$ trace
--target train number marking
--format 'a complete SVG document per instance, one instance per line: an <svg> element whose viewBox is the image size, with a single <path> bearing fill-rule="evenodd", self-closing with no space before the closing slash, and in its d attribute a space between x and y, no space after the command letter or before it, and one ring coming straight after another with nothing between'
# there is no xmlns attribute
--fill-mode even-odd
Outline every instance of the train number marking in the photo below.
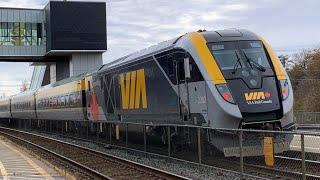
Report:
<svg viewBox="0 0 320 180"><path fill-rule="evenodd" d="M206 102L206 97L204 96L201 96L197 97L197 103L200 104L205 104Z"/></svg>
<svg viewBox="0 0 320 180"><path fill-rule="evenodd" d="M138 109L140 108L141 100L142 98L142 108L145 109L147 108L147 100L146 91L145 74L144 69L140 69L138 70L125 73L119 75L120 81L121 101L122 105L122 109Z"/></svg>

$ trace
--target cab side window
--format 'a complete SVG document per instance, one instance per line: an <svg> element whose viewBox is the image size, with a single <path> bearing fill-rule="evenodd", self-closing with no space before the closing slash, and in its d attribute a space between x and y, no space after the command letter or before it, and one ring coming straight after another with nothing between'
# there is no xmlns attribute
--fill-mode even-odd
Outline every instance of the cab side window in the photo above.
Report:
<svg viewBox="0 0 320 180"><path fill-rule="evenodd" d="M185 75L184 64L184 60L181 58L180 58L176 61L177 65L177 69L178 73L177 72L179 84L183 83L184 81L185 83Z"/></svg>
<svg viewBox="0 0 320 180"><path fill-rule="evenodd" d="M193 82L204 81L204 79L197 65L194 60L191 56L189 56L190 70L191 78L190 76L189 82Z"/></svg>
<svg viewBox="0 0 320 180"><path fill-rule="evenodd" d="M174 61L173 54L166 54L168 55L160 56L158 57L157 60L161 67L168 77L173 84L174 84L178 83L176 81L176 73Z"/></svg>
<svg viewBox="0 0 320 180"><path fill-rule="evenodd" d="M185 83L186 79L185 78L185 72L184 59L186 56L189 57L190 69L190 74L191 76L188 82L193 82L202 81L204 80L202 75L197 65L191 56L187 53L183 51L179 50L173 50L157 55L156 58L161 67L168 77L173 84L176 85L177 83L182 84L180 83Z"/></svg>

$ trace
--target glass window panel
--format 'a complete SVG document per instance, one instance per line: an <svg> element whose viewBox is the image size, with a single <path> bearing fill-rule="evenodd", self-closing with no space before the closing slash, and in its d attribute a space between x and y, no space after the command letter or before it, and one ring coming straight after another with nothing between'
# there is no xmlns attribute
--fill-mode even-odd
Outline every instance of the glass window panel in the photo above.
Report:
<svg viewBox="0 0 320 180"><path fill-rule="evenodd" d="M41 46L42 44L42 38L38 38L37 43L38 46Z"/></svg>
<svg viewBox="0 0 320 180"><path fill-rule="evenodd" d="M247 57L248 58L253 61L264 67L270 68L270 65L264 49L262 43L259 41L245 41L238 43L240 44L240 48L242 48L243 52Z"/></svg>
<svg viewBox="0 0 320 180"><path fill-rule="evenodd" d="M0 25L0 36L3 37L7 37L8 35L8 23L4 22L3 21Z"/></svg>
<svg viewBox="0 0 320 180"><path fill-rule="evenodd" d="M28 36L25 37L24 45L27 46L31 46L32 44L32 38Z"/></svg>
<svg viewBox="0 0 320 180"><path fill-rule="evenodd" d="M14 22L0 22L0 45L12 45L21 46L39 46L44 43L42 42L44 41L43 36L42 23L34 23Z"/></svg>
<svg viewBox="0 0 320 180"><path fill-rule="evenodd" d="M26 32L26 36L32 36L32 24L30 23L26 23L25 26Z"/></svg>
<svg viewBox="0 0 320 180"><path fill-rule="evenodd" d="M8 25L9 34L10 38L10 43L9 41L8 45L17 45L18 40L16 39L19 38L15 35L17 35L15 27L16 23L17 24L19 25L19 23L18 23L9 22ZM18 27L17 25L16 28Z"/></svg>
<svg viewBox="0 0 320 180"><path fill-rule="evenodd" d="M37 23L37 44L39 47L42 43L42 24L41 23Z"/></svg>
<svg viewBox="0 0 320 180"><path fill-rule="evenodd" d="M37 37L40 38L42 37L42 24L41 23L37 23Z"/></svg>
<svg viewBox="0 0 320 180"><path fill-rule="evenodd" d="M238 53L238 51L236 50L224 50L222 51L213 51L214 55L215 58L217 62L222 70L226 70L233 69L235 64L237 61L237 57L236 53Z"/></svg>
<svg viewBox="0 0 320 180"><path fill-rule="evenodd" d="M6 37L4 37L4 41L8 43L9 41L10 43L10 37L8 36Z"/></svg>
<svg viewBox="0 0 320 180"><path fill-rule="evenodd" d="M19 27L20 23L18 22L16 22L12 25L14 26L13 29L13 36L20 36L20 28Z"/></svg>
<svg viewBox="0 0 320 180"><path fill-rule="evenodd" d="M8 24L8 30L9 36L13 36L13 24L14 23L10 22Z"/></svg>
<svg viewBox="0 0 320 180"><path fill-rule="evenodd" d="M20 44L20 37L14 36L13 37L12 35L11 40L12 45L17 46L21 45Z"/></svg>
<svg viewBox="0 0 320 180"><path fill-rule="evenodd" d="M24 46L25 44L25 38L26 40L25 36L21 36L20 38L19 36L19 44L20 46Z"/></svg>
<svg viewBox="0 0 320 180"><path fill-rule="evenodd" d="M36 36L32 36L32 46L36 46L37 44L37 37Z"/></svg>
<svg viewBox="0 0 320 180"><path fill-rule="evenodd" d="M25 23L24 22L20 22L19 33L20 33L20 37L24 37L26 33L25 30Z"/></svg>
<svg viewBox="0 0 320 180"><path fill-rule="evenodd" d="M9 36L8 38L9 40L4 44L10 46L14 45L13 42Z"/></svg>
<svg viewBox="0 0 320 180"><path fill-rule="evenodd" d="M37 46L37 23L32 23L32 46Z"/></svg>
<svg viewBox="0 0 320 180"><path fill-rule="evenodd" d="M37 24L36 23L32 23L32 36L37 37Z"/></svg>
<svg viewBox="0 0 320 180"><path fill-rule="evenodd" d="M5 42L4 37L0 36L0 45L5 45Z"/></svg>

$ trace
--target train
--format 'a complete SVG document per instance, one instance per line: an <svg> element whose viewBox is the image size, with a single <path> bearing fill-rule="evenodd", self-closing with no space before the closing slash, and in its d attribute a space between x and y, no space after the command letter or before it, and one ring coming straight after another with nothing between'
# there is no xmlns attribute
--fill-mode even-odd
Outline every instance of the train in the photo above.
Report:
<svg viewBox="0 0 320 180"><path fill-rule="evenodd" d="M128 55L105 65L94 71L86 73L47 85L36 90L25 92L9 98L0 100L0 118L67 120L75 121L80 120L96 121L133 122L147 124L171 124L188 125L224 129L255 129L281 131L292 130L294 126L293 117L293 95L290 80L278 57L267 42L260 36L250 31L242 29L227 29L225 30L191 32ZM209 141L226 155L233 156L237 149L231 136L227 135L217 136L213 134ZM282 137L274 141L279 144L277 152L285 151L290 141L290 137ZM260 147L254 155L263 152ZM251 150L256 150L255 146L250 146Z"/></svg>

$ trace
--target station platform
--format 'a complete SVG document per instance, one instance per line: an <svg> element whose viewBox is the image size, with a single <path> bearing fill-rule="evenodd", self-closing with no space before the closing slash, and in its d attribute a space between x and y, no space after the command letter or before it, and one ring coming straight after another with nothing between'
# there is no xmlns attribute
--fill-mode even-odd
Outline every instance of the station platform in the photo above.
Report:
<svg viewBox="0 0 320 180"><path fill-rule="evenodd" d="M315 136L307 135L305 137L305 152L314 153L320 153L320 134L319 136ZM290 145L290 150L297 151L301 151L301 137L298 135L294 135L293 139Z"/></svg>
<svg viewBox="0 0 320 180"><path fill-rule="evenodd" d="M7 180L37 180L43 179L50 180L61 180L65 178L52 168L32 156L26 152L22 151L15 145L9 141L4 138L0 136L0 179Z"/></svg>

